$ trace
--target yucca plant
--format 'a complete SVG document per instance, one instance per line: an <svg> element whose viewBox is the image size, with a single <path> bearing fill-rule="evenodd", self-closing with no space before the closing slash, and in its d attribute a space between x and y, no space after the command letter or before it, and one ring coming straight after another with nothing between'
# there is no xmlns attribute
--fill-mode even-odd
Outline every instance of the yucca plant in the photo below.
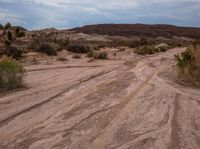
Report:
<svg viewBox="0 0 200 149"><path fill-rule="evenodd" d="M12 26L9 22L5 24L4 29L5 30L10 29Z"/></svg>
<svg viewBox="0 0 200 149"><path fill-rule="evenodd" d="M7 45L12 45L11 44L14 39L14 36L11 30L6 30L5 43L7 43ZM9 43L10 44L8 44L8 43Z"/></svg>
<svg viewBox="0 0 200 149"><path fill-rule="evenodd" d="M4 33L3 34L3 39L4 43L8 46L10 46L12 43L13 42L18 38L23 37L25 36L25 32L23 31L18 27L14 30L13 29L11 24L9 23L8 23L2 28Z"/></svg>

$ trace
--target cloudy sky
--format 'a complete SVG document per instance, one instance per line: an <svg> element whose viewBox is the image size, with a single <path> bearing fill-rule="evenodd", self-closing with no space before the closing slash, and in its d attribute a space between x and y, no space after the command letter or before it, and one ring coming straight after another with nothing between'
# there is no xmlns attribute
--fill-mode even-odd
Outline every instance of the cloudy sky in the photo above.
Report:
<svg viewBox="0 0 200 149"><path fill-rule="evenodd" d="M50 27L63 28L69 28L86 25L87 24L117 23L135 23L158 24L170 24L182 26L191 26L200 27L200 0L0 0L0 23L3 24L6 22L11 22L12 24L19 25L23 26L29 29L37 29Z"/></svg>

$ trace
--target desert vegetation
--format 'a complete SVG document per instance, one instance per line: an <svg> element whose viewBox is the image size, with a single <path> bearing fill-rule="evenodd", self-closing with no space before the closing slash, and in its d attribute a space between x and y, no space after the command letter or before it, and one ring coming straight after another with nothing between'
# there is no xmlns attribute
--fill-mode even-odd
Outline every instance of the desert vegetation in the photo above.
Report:
<svg viewBox="0 0 200 149"><path fill-rule="evenodd" d="M5 26L2 26L3 33L1 35L0 42L1 46L0 55L6 55L10 57L13 57L15 59L20 59L22 56L22 52L16 44L16 41L17 39L25 36L25 32L18 27L13 28L11 24L10 23L6 23L8 24L5 24ZM5 46L2 46L2 42L3 44Z"/></svg>
<svg viewBox="0 0 200 149"><path fill-rule="evenodd" d="M23 79L25 74L25 70L22 65L17 62L16 61L9 58L5 58L0 61L0 91L6 91L16 89L23 86Z"/></svg>
<svg viewBox="0 0 200 149"><path fill-rule="evenodd" d="M59 45L55 44L56 43L46 42L41 41L43 42L36 42L35 44L35 40L32 44L34 45L31 45L33 49L39 52L44 53L50 56L55 55L53 56L57 55L57 50L60 48Z"/></svg>
<svg viewBox="0 0 200 149"><path fill-rule="evenodd" d="M67 39L59 39L53 36L34 36L33 40L32 38L30 45L29 43L29 48L33 50L34 51L35 51L39 52L44 53L50 56L55 56L57 55L57 51L63 50L62 49L67 47L69 43L69 40Z"/></svg>
<svg viewBox="0 0 200 149"><path fill-rule="evenodd" d="M71 57L74 59L81 59L81 55L80 54L76 54Z"/></svg>
<svg viewBox="0 0 200 149"><path fill-rule="evenodd" d="M97 59L103 59L101 60L105 59L108 59L108 54L104 51L98 51L90 50L92 51L88 52L87 57Z"/></svg>
<svg viewBox="0 0 200 149"><path fill-rule="evenodd" d="M177 64L178 74L179 78L184 79L188 81L196 82L200 83L200 45L199 43L195 43L187 48L187 50L177 55L175 55L175 57Z"/></svg>
<svg viewBox="0 0 200 149"><path fill-rule="evenodd" d="M140 55L153 54L161 52L165 52L171 47L166 44L163 43L156 46L154 45L145 45L138 48L136 48L134 52Z"/></svg>
<svg viewBox="0 0 200 149"><path fill-rule="evenodd" d="M65 57L63 56L58 56L57 61L59 61L64 62L69 60Z"/></svg>
<svg viewBox="0 0 200 149"><path fill-rule="evenodd" d="M88 53L90 51L90 47L89 46L76 43L72 43L74 44L70 44L67 48L68 51L75 53L83 54L84 53Z"/></svg>

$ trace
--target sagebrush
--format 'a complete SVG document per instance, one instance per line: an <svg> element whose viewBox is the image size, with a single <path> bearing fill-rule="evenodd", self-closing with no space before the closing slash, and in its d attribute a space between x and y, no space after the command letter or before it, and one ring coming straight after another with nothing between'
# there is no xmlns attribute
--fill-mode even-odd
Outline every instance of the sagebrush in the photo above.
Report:
<svg viewBox="0 0 200 149"><path fill-rule="evenodd" d="M198 43L190 46L183 52L177 55L175 55L175 57L177 64L178 76L181 78L191 81L195 82L199 82L200 84L200 44Z"/></svg>
<svg viewBox="0 0 200 149"><path fill-rule="evenodd" d="M14 60L10 59L4 59L0 61L0 91L4 91L16 89L23 86L23 81L25 73L25 70L23 66Z"/></svg>
<svg viewBox="0 0 200 149"><path fill-rule="evenodd" d="M101 52L97 52L93 50L92 49L89 53L88 51L87 57L97 59L108 59L108 55L105 51Z"/></svg>

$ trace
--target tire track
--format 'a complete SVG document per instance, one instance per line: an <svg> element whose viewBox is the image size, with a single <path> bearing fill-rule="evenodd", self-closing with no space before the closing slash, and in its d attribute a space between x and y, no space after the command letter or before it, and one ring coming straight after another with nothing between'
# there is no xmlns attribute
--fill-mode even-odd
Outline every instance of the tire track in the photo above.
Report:
<svg viewBox="0 0 200 149"><path fill-rule="evenodd" d="M121 104L120 109L121 109L109 123L105 128L103 132L98 136L95 138L90 148L93 149L93 148L98 149L104 149L105 147L105 143L107 138L110 138L110 135L113 131L120 120L123 116L124 113L127 113L127 109L126 107L130 101L137 97L137 96L146 86L156 73L158 71L154 71L152 75L150 76L143 82L130 94L129 94Z"/></svg>
<svg viewBox="0 0 200 149"><path fill-rule="evenodd" d="M101 67L104 65L95 65L93 66L61 66L59 67L45 68L31 69L27 69L27 72L43 71L44 70L55 70L59 69L72 68L92 68Z"/></svg>
<svg viewBox="0 0 200 149"><path fill-rule="evenodd" d="M89 118L101 112L106 111L110 109L115 107L117 105L115 105L110 107L104 108L93 113L82 119L81 120L81 121L75 124L69 128L64 131L69 131L77 126ZM21 133L27 129L35 125L32 125L31 123L29 124L25 127L21 129L16 130L8 134L7 134L3 137L1 138L0 136L0 142L2 142L17 134L20 130ZM82 82L86 82L91 80L92 79L96 78L109 73L118 69L121 69L121 65L120 67L115 68L109 71L107 71L103 73L104 72L99 72L97 77L97 75L93 75L88 78L84 79L82 79ZM41 122L41 120L39 121L35 121L34 124L37 124ZM59 106L57 110L64 109L60 107L59 109ZM58 132L54 132L56 133L60 132L59 130ZM65 107L64 105L61 106Z"/></svg>
<svg viewBox="0 0 200 149"><path fill-rule="evenodd" d="M91 76L87 78L82 78L84 79L78 80L80 81L64 89L60 92L47 99L43 101L41 101L32 105L29 107L25 109L23 109L20 111L8 117L2 118L0 121L0 127L4 126L5 125L15 118L23 114L39 107L47 103L52 101L54 99L58 97L63 95L65 93L71 90L72 89L73 89L86 82L99 77L109 73L118 69L122 67L120 66L121 67L117 67L112 69L108 71L103 71Z"/></svg>
<svg viewBox="0 0 200 149"><path fill-rule="evenodd" d="M171 122L171 127L172 129L171 132L172 130L171 135L171 144L169 145L169 149L178 149L180 148L179 143L178 129L179 131L178 127L179 128L177 120L179 108L180 108L179 105L179 101L178 101L180 94L177 94L175 99L174 100L174 104L173 102L174 106L174 112Z"/></svg>

